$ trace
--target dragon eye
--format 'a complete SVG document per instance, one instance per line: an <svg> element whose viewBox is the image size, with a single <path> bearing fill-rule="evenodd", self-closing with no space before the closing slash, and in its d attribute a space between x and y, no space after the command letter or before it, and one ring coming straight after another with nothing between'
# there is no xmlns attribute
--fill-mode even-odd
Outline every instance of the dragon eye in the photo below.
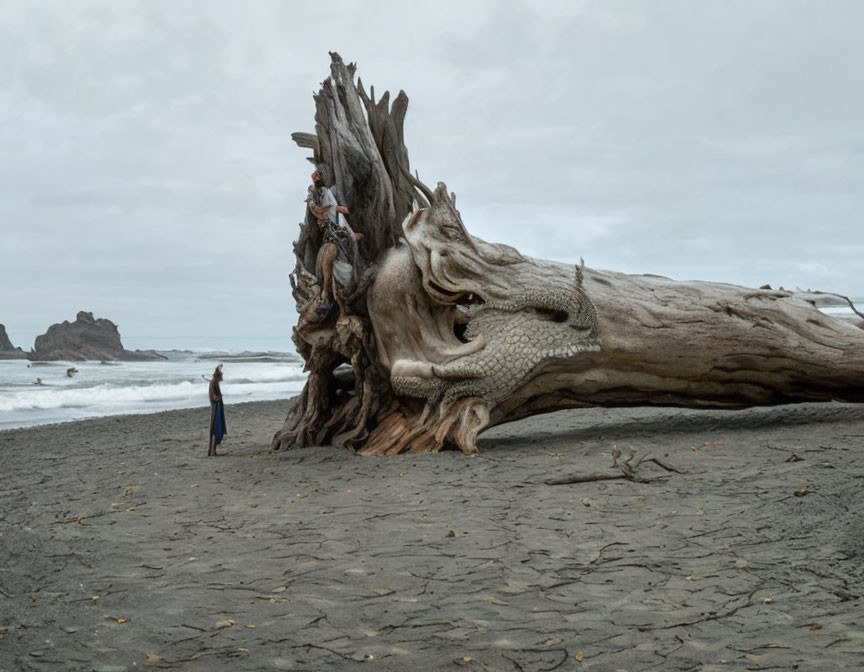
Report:
<svg viewBox="0 0 864 672"><path fill-rule="evenodd" d="M462 233L457 227L451 226L442 227L442 232L445 237L449 240L453 241L458 240L462 237Z"/></svg>

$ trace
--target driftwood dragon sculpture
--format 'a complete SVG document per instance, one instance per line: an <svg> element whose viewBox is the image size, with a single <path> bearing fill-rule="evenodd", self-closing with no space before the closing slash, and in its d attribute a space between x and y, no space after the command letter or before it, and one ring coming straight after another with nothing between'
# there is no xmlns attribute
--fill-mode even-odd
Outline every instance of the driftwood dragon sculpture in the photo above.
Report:
<svg viewBox="0 0 864 672"><path fill-rule="evenodd" d="M291 279L299 317L293 338L310 374L302 394L293 401L284 426L274 437L273 448L331 443L369 454L434 451L450 443L468 454L476 450L476 435L486 427L533 414L570 407L654 404L727 409L810 400L864 401L864 328L822 314L811 297L769 289L755 290L715 283L682 283L655 276L626 275L524 257L511 246L487 243L469 234L444 183L431 190L411 174L402 129L408 99L402 91L390 106L389 93L376 102L337 54L332 54L331 75L316 96L316 134L296 133L295 142L313 151L311 162L349 216L356 246L344 241L341 256L353 273L336 284L337 302L322 302L321 286L333 280L316 273L316 256L322 245L325 211L311 203L295 247L297 262Z"/></svg>

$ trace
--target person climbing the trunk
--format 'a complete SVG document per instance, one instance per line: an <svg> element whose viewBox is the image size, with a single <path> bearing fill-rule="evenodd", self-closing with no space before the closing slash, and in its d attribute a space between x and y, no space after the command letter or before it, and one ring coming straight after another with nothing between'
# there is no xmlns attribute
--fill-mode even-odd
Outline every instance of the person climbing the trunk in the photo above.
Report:
<svg viewBox="0 0 864 672"><path fill-rule="evenodd" d="M317 253L316 264L316 273L321 289L320 297L321 301L317 311L322 319L329 312L331 299L335 299L340 306L340 311L344 314L345 310L337 284L342 287L349 285L354 277L357 256L356 243L362 239L362 234L354 232L345 216L349 214L348 208L339 204L332 190L324 185L320 171L316 170L311 173L312 184L308 190L307 202L309 210L321 229L323 242Z"/></svg>

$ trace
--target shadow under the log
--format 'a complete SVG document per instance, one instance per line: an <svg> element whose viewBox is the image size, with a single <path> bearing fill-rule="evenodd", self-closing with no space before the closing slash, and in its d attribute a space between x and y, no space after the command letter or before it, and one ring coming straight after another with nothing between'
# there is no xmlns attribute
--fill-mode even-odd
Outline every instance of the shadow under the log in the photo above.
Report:
<svg viewBox="0 0 864 672"><path fill-rule="evenodd" d="M497 447L524 445L526 441L543 444L550 447L566 445L584 441L601 441L605 443L626 440L653 440L662 435L701 434L693 440L704 438L703 433L724 432L757 429L790 427L820 423L838 423L864 420L864 407L855 404L835 403L804 403L784 406L758 407L736 410L708 410L673 408L630 408L612 409L596 408L561 411L534 417L530 430L512 422L500 425L478 439L478 446L481 451L493 450ZM577 417L583 416L586 426L555 428L556 416L561 414ZM536 422L548 419L549 428L536 432Z"/></svg>

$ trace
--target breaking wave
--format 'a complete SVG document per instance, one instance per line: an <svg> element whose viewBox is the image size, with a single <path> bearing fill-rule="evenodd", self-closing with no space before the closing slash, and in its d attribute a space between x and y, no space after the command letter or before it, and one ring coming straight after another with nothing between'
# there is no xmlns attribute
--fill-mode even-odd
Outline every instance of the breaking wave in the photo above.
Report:
<svg viewBox="0 0 864 672"><path fill-rule="evenodd" d="M27 363L20 361L0 361L0 429L119 414L143 413L208 405L208 383L201 378L212 373L211 363L190 362L124 362L112 367L104 367L92 362L76 363L77 372L71 378L67 376L65 366L49 368L27 368ZM287 398L300 392L307 376L296 363L225 363L225 378L221 387L226 404Z"/></svg>

